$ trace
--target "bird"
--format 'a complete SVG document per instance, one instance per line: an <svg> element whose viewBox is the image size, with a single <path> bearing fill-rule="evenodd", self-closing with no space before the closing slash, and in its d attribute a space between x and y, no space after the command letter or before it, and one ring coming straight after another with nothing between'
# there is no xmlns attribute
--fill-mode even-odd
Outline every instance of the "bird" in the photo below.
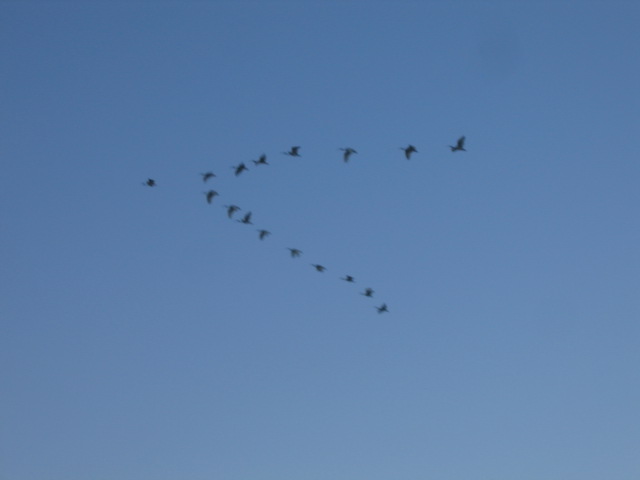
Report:
<svg viewBox="0 0 640 480"><path fill-rule="evenodd" d="M233 214L241 208L235 205L225 205L225 207L227 210L227 214L229 218L232 218Z"/></svg>
<svg viewBox="0 0 640 480"><path fill-rule="evenodd" d="M216 177L217 176L213 173L211 172L207 172L205 173L201 173L202 179L203 177L203 182L207 182L210 178Z"/></svg>
<svg viewBox="0 0 640 480"><path fill-rule="evenodd" d="M452 152L459 151L467 151L464 149L465 137L466 136L461 136L457 141L456 145L454 146L449 145L450 148Z"/></svg>
<svg viewBox="0 0 640 480"><path fill-rule="evenodd" d="M253 160L253 163L256 165L269 165L267 161L266 160L267 157L266 154L264 154L260 156L258 160Z"/></svg>
<svg viewBox="0 0 640 480"><path fill-rule="evenodd" d="M370 288L366 288L364 292L360 293L363 295L367 297L372 297L374 290Z"/></svg>
<svg viewBox="0 0 640 480"><path fill-rule="evenodd" d="M239 165L231 167L235 169L235 174L236 176L240 175L243 171L248 170L248 169L244 163L242 161Z"/></svg>
<svg viewBox="0 0 640 480"><path fill-rule="evenodd" d="M249 212L245 214L243 218L240 220L238 220L238 222L246 224L252 224L251 219L252 212L249 211Z"/></svg>
<svg viewBox="0 0 640 480"><path fill-rule="evenodd" d="M345 275L345 277L340 278L345 281L350 283L354 283L355 281L354 277L350 275Z"/></svg>
<svg viewBox="0 0 640 480"><path fill-rule="evenodd" d="M282 152L286 155L292 156L295 157L300 157L299 150L302 147L298 146L292 146L289 152Z"/></svg>
<svg viewBox="0 0 640 480"><path fill-rule="evenodd" d="M345 163L349 161L350 156L355 153L357 154L358 152L354 149L350 147L345 147L347 148L343 148L339 149L342 150L344 152L343 157L343 159Z"/></svg>
<svg viewBox="0 0 640 480"><path fill-rule="evenodd" d="M374 307L377 309L378 313L388 312L388 308L385 302L380 306Z"/></svg>
<svg viewBox="0 0 640 480"><path fill-rule="evenodd" d="M298 249L294 248L288 248L288 249L290 252L292 258L294 258L299 257L302 253L302 251Z"/></svg>
<svg viewBox="0 0 640 480"><path fill-rule="evenodd" d="M409 160L411 156L411 154L415 152L418 153L417 148L410 144L408 147L404 148L405 147L400 147L401 150L404 150L406 158Z"/></svg>
<svg viewBox="0 0 640 480"><path fill-rule="evenodd" d="M154 179L149 178L146 182L145 182L142 184L150 187L152 187L156 186L156 183Z"/></svg>
<svg viewBox="0 0 640 480"><path fill-rule="evenodd" d="M218 195L219 195L217 191L213 190L209 190L208 192L205 192L207 202L210 204L212 203L214 197Z"/></svg>
<svg viewBox="0 0 640 480"><path fill-rule="evenodd" d="M262 229L261 229L257 231L259 231L259 239L262 240L267 237L270 233L269 231Z"/></svg>
<svg viewBox="0 0 640 480"><path fill-rule="evenodd" d="M327 268L323 266L318 264L310 264L319 272L324 272L326 269Z"/></svg>

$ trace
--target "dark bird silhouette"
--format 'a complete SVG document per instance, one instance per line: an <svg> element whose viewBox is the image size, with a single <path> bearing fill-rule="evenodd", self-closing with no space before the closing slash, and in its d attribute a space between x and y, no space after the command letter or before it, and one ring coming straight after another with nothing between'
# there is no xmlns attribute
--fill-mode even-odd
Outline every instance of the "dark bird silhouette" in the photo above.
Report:
<svg viewBox="0 0 640 480"><path fill-rule="evenodd" d="M152 187L156 186L156 183L154 179L149 178L146 182L142 183L147 186Z"/></svg>
<svg viewBox="0 0 640 480"><path fill-rule="evenodd" d="M326 269L327 268L323 266L318 264L310 264L319 272L324 272Z"/></svg>
<svg viewBox="0 0 640 480"><path fill-rule="evenodd" d="M267 237L270 233L269 231L262 229L257 231L259 231L259 239L262 240Z"/></svg>
<svg viewBox="0 0 640 480"><path fill-rule="evenodd" d="M227 214L229 218L232 218L233 214L237 211L241 208L235 205L226 205L225 207L227 210Z"/></svg>
<svg viewBox="0 0 640 480"><path fill-rule="evenodd" d="M289 152L283 152L284 154L295 157L300 157L299 150L302 147L298 146L292 146Z"/></svg>
<svg viewBox="0 0 640 480"><path fill-rule="evenodd" d="M236 176L240 175L243 171L248 170L248 169L244 163L242 161L239 165L231 167L235 169L235 174Z"/></svg>
<svg viewBox="0 0 640 480"><path fill-rule="evenodd" d="M366 288L364 292L360 293L363 295L367 297L372 297L374 290L370 288Z"/></svg>
<svg viewBox="0 0 640 480"><path fill-rule="evenodd" d="M415 149L417 148L410 144L407 148L400 147L401 150L404 150L405 154L405 157L409 160L411 156L411 154L415 152L415 153L419 152Z"/></svg>
<svg viewBox="0 0 640 480"><path fill-rule="evenodd" d="M267 156L264 154L260 156L258 160L253 160L253 162L256 166L259 165L269 165L267 161L266 162Z"/></svg>
<svg viewBox="0 0 640 480"><path fill-rule="evenodd" d="M378 313L388 312L388 308L385 302L380 306L374 307L377 309Z"/></svg>
<svg viewBox="0 0 640 480"><path fill-rule="evenodd" d="M464 147L465 140L465 136L461 136L457 141L457 144L454 146L449 145L450 148L452 152L459 151L466 151Z"/></svg>
<svg viewBox="0 0 640 480"><path fill-rule="evenodd" d="M212 203L214 197L218 195L219 195L217 191L213 190L209 190L208 192L205 192L207 202L210 204Z"/></svg>
<svg viewBox="0 0 640 480"><path fill-rule="evenodd" d="M299 257L302 253L302 251L298 249L294 248L288 248L288 249L290 252L292 258L294 258Z"/></svg>
<svg viewBox="0 0 640 480"><path fill-rule="evenodd" d="M340 278L343 280L350 283L354 283L355 281L354 277L350 275L345 275L347 276Z"/></svg>
<svg viewBox="0 0 640 480"><path fill-rule="evenodd" d="M207 182L210 178L216 177L217 176L213 173L211 172L207 172L205 173L201 173L201 175L203 178L203 182Z"/></svg>
<svg viewBox="0 0 640 480"><path fill-rule="evenodd" d="M245 214L243 218L240 220L237 221L244 224L252 224L251 219L252 212L249 211L249 212Z"/></svg>
<svg viewBox="0 0 640 480"><path fill-rule="evenodd" d="M345 163L349 161L350 156L355 153L356 155L358 152L356 150L350 147L345 147L347 148L343 148L339 149L342 150L344 152L343 157L343 159Z"/></svg>

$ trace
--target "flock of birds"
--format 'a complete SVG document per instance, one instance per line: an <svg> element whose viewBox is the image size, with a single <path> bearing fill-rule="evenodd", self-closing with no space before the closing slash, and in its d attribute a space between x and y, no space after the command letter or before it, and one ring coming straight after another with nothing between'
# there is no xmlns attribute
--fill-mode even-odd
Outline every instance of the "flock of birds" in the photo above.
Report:
<svg viewBox="0 0 640 480"><path fill-rule="evenodd" d="M236 213L243 209L233 203L228 205L224 205L229 219L234 219ZM465 141L465 136L461 136L457 141L455 145L449 145L451 152L462 151L466 151L464 147ZM342 159L345 163L349 161L352 155L359 153L351 147L339 148L343 153ZM400 147L404 152L405 157L408 161L414 153L418 153L417 148L410 144L406 147ZM243 161L237 165L231 167L234 171L235 176L238 176L249 169ZM247 211L242 217L236 220L237 222L248 225L253 225L251 220L252 216L252 211ZM208 204L212 204L214 200L219 194L216 190L211 189L205 192L205 197ZM282 153L292 157L301 157L300 152L301 146L292 146L290 150ZM266 154L262 154L257 160L251 160L256 166L265 165L269 165ZM291 258L299 258L303 253L300 249L296 248L287 247ZM203 182L206 183L217 176L215 173L209 171L201 174ZM259 240L264 240L272 233L265 229L258 229L258 236ZM378 313L384 313L389 311L386 302L374 307ZM360 294L369 298L373 298L374 290L371 288L365 288ZM320 264L310 264L316 271L322 273L326 271L326 267ZM156 180L149 178L142 184L149 187L153 187L157 186ZM350 283L355 283L355 278L350 275L345 275L341 280Z"/></svg>

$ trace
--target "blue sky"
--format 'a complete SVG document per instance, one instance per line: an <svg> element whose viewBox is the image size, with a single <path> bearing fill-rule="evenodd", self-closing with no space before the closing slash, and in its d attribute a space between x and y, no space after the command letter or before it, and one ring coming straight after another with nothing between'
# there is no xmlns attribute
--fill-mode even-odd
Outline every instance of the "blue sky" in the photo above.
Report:
<svg viewBox="0 0 640 480"><path fill-rule="evenodd" d="M0 2L0 127L1 385L0 478L16 480L332 479L551 480L637 479L640 472L640 265L639 246L640 8L635 2L21 2ZM232 202L253 213L253 227L228 219L223 206ZM452 153L447 147L465 134L467 151ZM350 146L359 152L345 165L339 148ZM300 159L281 155L294 144L302 146ZM399 148L410 144L419 150L408 162ZM231 166L246 162L250 170L235 178ZM256 167L250 161L265 153L271 165ZM220 193L209 206L202 193L211 188ZM218 175L205 186L199 174L211 170ZM302 249L302 258L290 259L287 247ZM257 239L259 227L273 232L264 242ZM390 312L378 315L374 307L386 302ZM375 290L374 299L359 295L368 286ZM348 273L357 279L353 286L339 279ZM328 271L318 274L310 263L324 264ZM157 180L155 189L141 185L148 177Z"/></svg>

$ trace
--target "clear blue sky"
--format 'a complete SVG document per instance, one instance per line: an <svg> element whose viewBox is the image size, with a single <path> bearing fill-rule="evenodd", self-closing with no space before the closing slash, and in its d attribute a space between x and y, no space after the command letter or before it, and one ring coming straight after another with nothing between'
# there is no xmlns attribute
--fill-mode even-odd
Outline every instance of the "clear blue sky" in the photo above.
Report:
<svg viewBox="0 0 640 480"><path fill-rule="evenodd" d="M390 479L487 480L637 480L640 475L640 146L640 5L635 2L366 2L362 1L200 2L0 2L0 325L0 480L386 480ZM232 202L253 213L253 227L228 219L223 206ZM467 152L451 152L448 146L465 134ZM339 148L350 146L359 152L345 165ZM302 145L300 159L282 155L291 145ZM408 162L399 148L410 144L419 150ZM231 166L246 162L250 170L235 178ZM203 193L211 187L221 194L208 206ZM250 162L264 152L271 165L256 167ZM199 174L210 170L218 175L205 186ZM286 247L300 248L304 255L293 260ZM366 286L376 290L373 299L359 295ZM386 302L390 312L378 315L374 307ZM348 273L357 279L353 286L339 279ZM324 264L328 271L318 274L310 263ZM141 185L148 177L157 180L155 189ZM259 241L259 227L273 234Z"/></svg>

